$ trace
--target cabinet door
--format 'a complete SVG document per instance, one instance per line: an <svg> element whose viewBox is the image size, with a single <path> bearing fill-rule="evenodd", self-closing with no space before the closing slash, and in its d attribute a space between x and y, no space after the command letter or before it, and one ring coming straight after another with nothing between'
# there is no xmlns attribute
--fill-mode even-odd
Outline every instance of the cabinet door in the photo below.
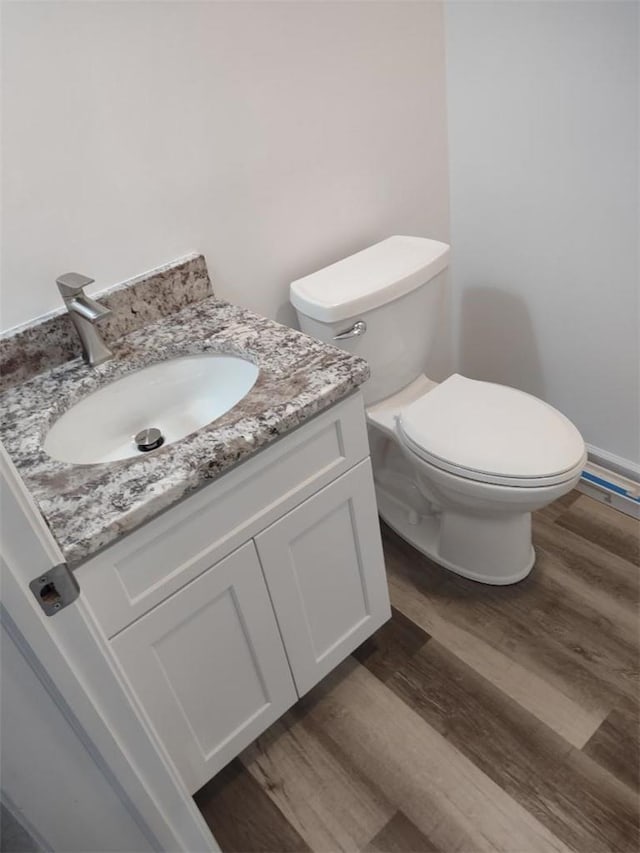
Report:
<svg viewBox="0 0 640 853"><path fill-rule="evenodd" d="M390 617L390 607L370 461L365 460L257 536L255 540L298 692L304 694Z"/></svg>
<svg viewBox="0 0 640 853"><path fill-rule="evenodd" d="M192 794L283 713L297 698L275 618L253 542L240 548L113 638L112 646L147 716L182 776Z"/></svg>

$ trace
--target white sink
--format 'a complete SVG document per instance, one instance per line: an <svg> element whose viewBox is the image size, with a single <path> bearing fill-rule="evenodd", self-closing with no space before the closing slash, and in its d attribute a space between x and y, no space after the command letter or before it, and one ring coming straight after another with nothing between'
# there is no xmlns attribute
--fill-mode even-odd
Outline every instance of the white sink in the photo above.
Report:
<svg viewBox="0 0 640 853"><path fill-rule="evenodd" d="M155 364L117 380L84 398L61 416L53 425L45 438L44 449L52 457L61 461L79 464L105 463L132 457L143 457L147 454L138 448L133 438L143 429L158 428L166 445L179 440L217 419L240 401L252 388L258 377L259 369L255 364L239 357L219 354L202 354L178 358Z"/></svg>

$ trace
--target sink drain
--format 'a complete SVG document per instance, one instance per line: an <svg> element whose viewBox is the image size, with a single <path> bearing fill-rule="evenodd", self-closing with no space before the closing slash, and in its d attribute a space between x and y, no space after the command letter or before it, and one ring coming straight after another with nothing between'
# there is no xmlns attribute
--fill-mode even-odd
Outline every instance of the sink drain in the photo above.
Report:
<svg viewBox="0 0 640 853"><path fill-rule="evenodd" d="M164 437L159 429L154 427L142 430L135 435L134 440L138 450L142 452L148 452L159 448L165 441Z"/></svg>

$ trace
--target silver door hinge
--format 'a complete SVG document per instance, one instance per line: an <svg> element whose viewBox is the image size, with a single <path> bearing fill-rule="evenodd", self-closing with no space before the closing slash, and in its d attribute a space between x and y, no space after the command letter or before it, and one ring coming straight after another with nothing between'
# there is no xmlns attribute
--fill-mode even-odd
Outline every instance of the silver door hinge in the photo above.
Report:
<svg viewBox="0 0 640 853"><path fill-rule="evenodd" d="M80 591L79 584L65 562L52 567L49 571L38 576L30 582L29 586L34 596L47 616L51 616L75 601Z"/></svg>

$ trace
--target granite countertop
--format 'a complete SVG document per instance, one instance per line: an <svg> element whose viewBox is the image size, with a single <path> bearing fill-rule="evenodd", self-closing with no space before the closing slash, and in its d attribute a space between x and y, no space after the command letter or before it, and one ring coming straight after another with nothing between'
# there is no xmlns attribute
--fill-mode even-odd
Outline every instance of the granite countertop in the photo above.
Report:
<svg viewBox="0 0 640 853"><path fill-rule="evenodd" d="M3 414L0 438L37 504L67 560L72 567L174 503L355 390L369 377L367 362L303 334L209 295L198 301L120 337L113 347L114 357L96 368L89 368L78 358L55 365L0 393L0 406ZM103 464L79 465L56 461L43 451L43 440L50 426L64 411L87 394L135 370L173 357L204 352L223 352L244 356L261 369L253 389L232 409L212 423L185 438L143 456Z"/></svg>

